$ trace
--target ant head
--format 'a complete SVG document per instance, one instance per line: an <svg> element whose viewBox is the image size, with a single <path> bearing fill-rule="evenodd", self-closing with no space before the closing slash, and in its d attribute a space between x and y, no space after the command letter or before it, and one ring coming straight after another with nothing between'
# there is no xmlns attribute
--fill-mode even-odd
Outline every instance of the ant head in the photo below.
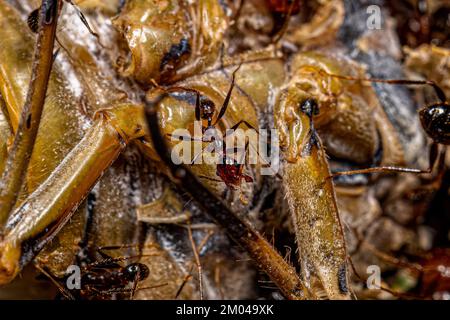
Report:
<svg viewBox="0 0 450 320"><path fill-rule="evenodd" d="M316 100L314 99L309 98L305 100L300 104L300 110L310 118L311 118L315 115L318 115L319 113L319 107Z"/></svg>
<svg viewBox="0 0 450 320"><path fill-rule="evenodd" d="M133 280L137 278L139 281L143 280L147 278L149 274L149 270L147 266L141 263L133 263L126 266L125 271L126 275L128 279Z"/></svg>
<svg viewBox="0 0 450 320"><path fill-rule="evenodd" d="M422 125L427 134L436 142L446 145L450 145L450 105L446 103L438 103L426 107L421 109L419 113Z"/></svg>
<svg viewBox="0 0 450 320"><path fill-rule="evenodd" d="M214 102L207 98L203 96L201 96L200 99L200 115L201 119L208 120L209 120L212 118L215 111L215 106Z"/></svg>

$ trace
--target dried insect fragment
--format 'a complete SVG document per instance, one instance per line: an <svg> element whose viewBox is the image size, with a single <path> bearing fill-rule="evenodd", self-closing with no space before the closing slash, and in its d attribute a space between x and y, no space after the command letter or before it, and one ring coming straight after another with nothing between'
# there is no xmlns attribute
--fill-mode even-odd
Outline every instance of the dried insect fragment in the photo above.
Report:
<svg viewBox="0 0 450 320"><path fill-rule="evenodd" d="M219 1L207 1L203 0L193 3L183 0L157 1L152 0L144 1L127 1L119 16L113 22L115 26L123 35L131 54L130 61L123 69L123 75L132 77L145 86L150 85L152 79L158 82L173 81L173 78L180 79L199 72L216 61L219 55L224 33L228 25L227 17Z"/></svg>

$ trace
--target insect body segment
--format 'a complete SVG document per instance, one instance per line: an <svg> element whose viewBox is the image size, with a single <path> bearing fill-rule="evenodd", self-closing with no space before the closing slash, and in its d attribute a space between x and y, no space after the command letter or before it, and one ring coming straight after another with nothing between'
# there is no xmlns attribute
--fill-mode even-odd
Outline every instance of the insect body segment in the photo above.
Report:
<svg viewBox="0 0 450 320"><path fill-rule="evenodd" d="M281 147L285 149L285 154L287 162L284 167L284 174L283 185L295 227L297 244L300 250L299 254L304 279L309 287L317 289L322 287L331 299L348 299L350 295L348 288L346 270L346 254L345 243L337 209L335 195L332 182L328 181L326 177L330 174L326 157L321 141L313 125L313 115L317 114L318 103L312 99L298 100L295 91L295 83L291 83L286 90L282 92L275 110L275 116L284 117L279 112L288 112L289 122L286 130L289 132L289 136Z"/></svg>
<svg viewBox="0 0 450 320"><path fill-rule="evenodd" d="M123 75L132 77L145 86L150 85L152 79L159 83L161 79L165 82L186 77L195 73L214 63L219 56L223 35L228 25L228 20L223 9L218 1L201 0L194 3L183 0L160 1L152 0L139 1L131 0L126 2L119 15L114 21L115 27L123 34L125 42L131 53L131 60L128 64L123 66Z"/></svg>

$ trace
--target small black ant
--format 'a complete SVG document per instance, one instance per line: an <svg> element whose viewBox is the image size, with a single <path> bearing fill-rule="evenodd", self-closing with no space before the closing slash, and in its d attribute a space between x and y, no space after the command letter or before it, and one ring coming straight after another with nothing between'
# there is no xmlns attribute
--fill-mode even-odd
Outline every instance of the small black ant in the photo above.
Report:
<svg viewBox="0 0 450 320"><path fill-rule="evenodd" d="M119 262L137 258L137 256L114 258L104 253L104 250L113 250L123 248L127 246L110 246L98 248L98 252L104 259L92 262L85 258L78 257L78 265L80 269L80 288L68 290L65 285L72 275L68 275L59 280L44 268L35 263L36 268L53 282L60 292L64 299L74 300L78 299L87 300L110 300L112 295L129 293L132 300L137 289L138 283L148 278L150 271L148 267L143 263L133 262L123 266ZM161 284L150 287L140 288L138 290L147 289L151 289L167 285Z"/></svg>

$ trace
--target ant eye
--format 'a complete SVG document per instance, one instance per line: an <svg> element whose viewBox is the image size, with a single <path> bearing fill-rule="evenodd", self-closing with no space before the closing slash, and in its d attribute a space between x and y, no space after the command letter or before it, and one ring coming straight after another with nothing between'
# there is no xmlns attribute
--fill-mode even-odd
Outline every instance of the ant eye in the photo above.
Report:
<svg viewBox="0 0 450 320"><path fill-rule="evenodd" d="M315 99L306 99L300 104L300 108L301 112L305 113L307 116L311 118L314 115L318 115L319 113L319 107Z"/></svg>

